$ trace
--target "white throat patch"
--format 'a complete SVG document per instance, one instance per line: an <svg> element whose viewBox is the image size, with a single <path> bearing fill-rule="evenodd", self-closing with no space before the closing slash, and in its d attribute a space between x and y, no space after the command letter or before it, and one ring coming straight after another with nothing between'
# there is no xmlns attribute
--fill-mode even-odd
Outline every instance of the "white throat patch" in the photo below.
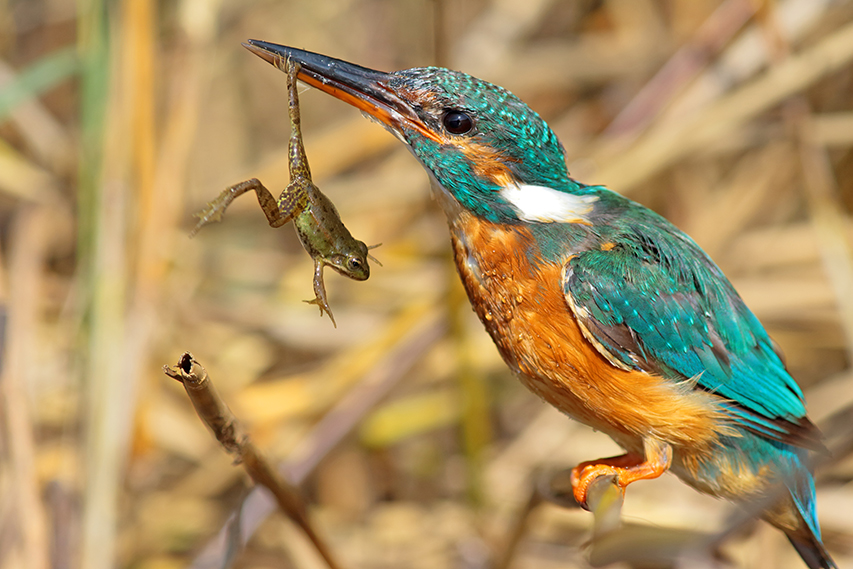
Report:
<svg viewBox="0 0 853 569"><path fill-rule="evenodd" d="M591 212L598 197L590 195L580 196L558 191L547 187L532 185L523 185L512 184L501 188L502 197L512 204L519 214L519 218L525 221L548 222L588 222L587 214Z"/></svg>

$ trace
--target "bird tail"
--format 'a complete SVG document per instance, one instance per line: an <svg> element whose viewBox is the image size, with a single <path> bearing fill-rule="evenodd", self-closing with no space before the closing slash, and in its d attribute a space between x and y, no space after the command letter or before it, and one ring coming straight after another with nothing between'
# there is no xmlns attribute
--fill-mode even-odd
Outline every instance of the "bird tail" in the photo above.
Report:
<svg viewBox="0 0 853 569"><path fill-rule="evenodd" d="M797 529L783 528L789 540L810 569L839 569L821 540L821 533L817 518L814 479L810 472L801 466L804 476L798 476L793 480L789 480L787 485L792 499L801 520Z"/></svg>
<svg viewBox="0 0 853 569"><path fill-rule="evenodd" d="M789 540L810 569L839 569L826 549L819 536L812 534L807 536L787 534Z"/></svg>

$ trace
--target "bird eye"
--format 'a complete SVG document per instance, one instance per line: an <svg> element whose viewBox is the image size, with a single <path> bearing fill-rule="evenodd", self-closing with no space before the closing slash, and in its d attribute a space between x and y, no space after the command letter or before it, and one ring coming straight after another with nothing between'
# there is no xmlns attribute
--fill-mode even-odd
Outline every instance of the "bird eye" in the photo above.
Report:
<svg viewBox="0 0 853 569"><path fill-rule="evenodd" d="M473 121L469 115L460 111L450 110L445 113L442 119L442 122L445 128L449 133L459 135L467 133L472 129L474 125Z"/></svg>

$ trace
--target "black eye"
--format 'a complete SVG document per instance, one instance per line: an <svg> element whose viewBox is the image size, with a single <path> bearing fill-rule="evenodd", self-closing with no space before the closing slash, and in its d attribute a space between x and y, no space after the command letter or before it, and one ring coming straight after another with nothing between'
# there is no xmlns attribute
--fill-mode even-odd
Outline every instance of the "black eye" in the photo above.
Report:
<svg viewBox="0 0 853 569"><path fill-rule="evenodd" d="M445 113L442 119L442 122L447 131L452 134L460 135L469 132L473 127L473 121L469 115L460 111L450 110Z"/></svg>

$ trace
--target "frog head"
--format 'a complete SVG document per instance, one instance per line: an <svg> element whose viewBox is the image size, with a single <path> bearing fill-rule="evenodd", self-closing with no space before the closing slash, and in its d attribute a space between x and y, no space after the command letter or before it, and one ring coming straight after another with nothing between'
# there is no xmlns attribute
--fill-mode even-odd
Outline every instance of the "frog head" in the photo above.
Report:
<svg viewBox="0 0 853 569"><path fill-rule="evenodd" d="M328 265L340 274L357 281L363 281L368 279L370 275L370 270L368 259L378 262L375 258L368 254L368 250L379 245L368 247L364 242L353 239L328 259Z"/></svg>

